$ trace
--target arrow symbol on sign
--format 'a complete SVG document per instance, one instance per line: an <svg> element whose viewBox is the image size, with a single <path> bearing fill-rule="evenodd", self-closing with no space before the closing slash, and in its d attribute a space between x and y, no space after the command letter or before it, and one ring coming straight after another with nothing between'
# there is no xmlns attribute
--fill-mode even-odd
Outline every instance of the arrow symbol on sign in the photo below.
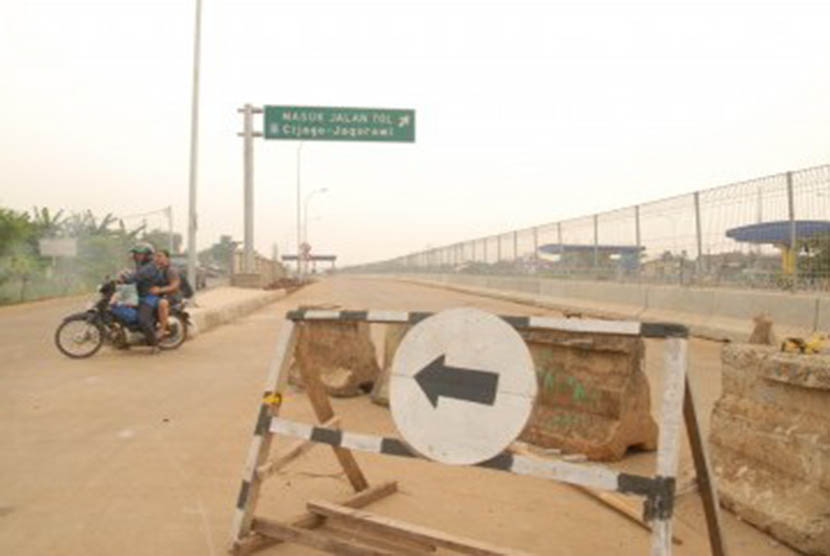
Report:
<svg viewBox="0 0 830 556"><path fill-rule="evenodd" d="M439 396L488 405L494 405L496 396L499 377L498 373L449 366L445 365L445 355L441 355L434 360L413 376L416 381L426 395L433 407L437 407Z"/></svg>

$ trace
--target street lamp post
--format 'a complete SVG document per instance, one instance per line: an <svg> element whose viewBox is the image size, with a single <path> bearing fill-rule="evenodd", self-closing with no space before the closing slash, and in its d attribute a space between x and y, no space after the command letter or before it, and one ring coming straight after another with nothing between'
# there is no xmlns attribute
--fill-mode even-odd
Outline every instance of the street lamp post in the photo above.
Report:
<svg viewBox="0 0 830 556"><path fill-rule="evenodd" d="M199 90L200 50L201 18L201 0L196 0L196 6L194 36L193 65L192 86L190 152L189 181L188 239L188 251L187 278L191 284L196 284L196 269L197 255L196 251L197 217L196 207L197 203L197 174L198 140Z"/></svg>
<svg viewBox="0 0 830 556"><path fill-rule="evenodd" d="M328 190L328 188L320 188L310 192L306 197L304 202L303 235L303 242L308 244L308 209L309 203L311 199L315 194L320 193L326 193ZM298 252L298 261L299 259L299 250Z"/></svg>
<svg viewBox="0 0 830 556"><path fill-rule="evenodd" d="M296 171L297 175L296 184L296 215L297 237L297 248L296 252L297 256L297 272L298 278L302 278L301 270L300 249L302 241L301 230L301 177L301 153L304 143L301 141L298 146L297 151L297 167Z"/></svg>
<svg viewBox="0 0 830 556"><path fill-rule="evenodd" d="M319 188L309 193L306 197L304 204L304 216L303 220L304 224L303 239L304 242L308 243L308 209L309 203L312 197L317 193L324 193L328 192L328 188Z"/></svg>

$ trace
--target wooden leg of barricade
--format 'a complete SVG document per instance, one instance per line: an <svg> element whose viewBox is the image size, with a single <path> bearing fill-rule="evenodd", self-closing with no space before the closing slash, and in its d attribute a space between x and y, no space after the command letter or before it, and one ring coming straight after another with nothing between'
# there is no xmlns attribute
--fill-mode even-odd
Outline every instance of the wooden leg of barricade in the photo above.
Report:
<svg viewBox="0 0 830 556"><path fill-rule="evenodd" d="M721 527L720 510L717 492L712 480L712 473L698 421L694 399L694 393L687 375L685 385L684 408L685 422L696 472L698 487L700 492L706 520L712 556L726 556L726 551Z"/></svg>
<svg viewBox="0 0 830 556"><path fill-rule="evenodd" d="M303 361L310 358L301 357L299 366L308 397L319 422L324 423L335 416L327 393L316 369L307 368ZM357 492L364 490L369 486L352 453L346 449L333 447L333 451L353 488Z"/></svg>
<svg viewBox="0 0 830 556"><path fill-rule="evenodd" d="M683 405L687 366L687 339L670 337L666 339L665 352L665 371L662 401L656 472L655 480L662 486L656 496L651 497L646 504L646 513L650 519L653 533L651 551L651 556L669 556L672 552L672 516L674 508L674 483L677 474L681 428L683 421Z"/></svg>

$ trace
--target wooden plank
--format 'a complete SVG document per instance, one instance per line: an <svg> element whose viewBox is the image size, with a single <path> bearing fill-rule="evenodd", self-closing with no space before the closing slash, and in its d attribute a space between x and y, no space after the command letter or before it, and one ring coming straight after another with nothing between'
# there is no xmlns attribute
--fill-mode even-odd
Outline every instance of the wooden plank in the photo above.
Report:
<svg viewBox="0 0 830 556"><path fill-rule="evenodd" d="M694 400L694 396L688 376L686 376L684 403L684 417L697 477L697 482L700 493L706 519L711 552L715 556L726 556L726 549L722 532L718 494L712 480L713 476L700 430Z"/></svg>
<svg viewBox="0 0 830 556"><path fill-rule="evenodd" d="M326 518L326 532L335 537L341 537L354 542L375 546L401 556L432 556L437 549L434 545L418 544L409 539L398 537L393 539L381 536L376 533L366 531L344 523L336 518ZM427 545L427 549L420 548Z"/></svg>
<svg viewBox="0 0 830 556"><path fill-rule="evenodd" d="M253 523L253 528L257 533L286 542L292 542L340 555L349 556L394 556L395 552L363 545L332 537L321 532L296 527L274 521L257 518Z"/></svg>
<svg viewBox="0 0 830 556"><path fill-rule="evenodd" d="M317 418L319 422L323 423L334 417L334 413L330 401L317 371L305 368L304 364L298 364L305 386L307 395ZM353 455L349 450L337 447L332 447L335 454L354 490L358 492L368 488L368 484ZM304 349L304 342L299 343L299 349Z"/></svg>
<svg viewBox="0 0 830 556"><path fill-rule="evenodd" d="M357 493L342 501L341 505L352 508L362 508L397 491L397 481L387 481ZM283 541L259 535L250 535L237 543L236 548L238 555L244 555L277 544ZM320 526L326 521L323 517L309 512L305 512L288 521L290 525L301 528L312 529Z"/></svg>
<svg viewBox="0 0 830 556"><path fill-rule="evenodd" d="M307 440L297 440L282 454L264 464L257 469L257 475L260 480L264 480L278 471L290 462L307 452L318 443ZM334 416L322 425L331 428L339 428L340 420L340 416Z"/></svg>
<svg viewBox="0 0 830 556"><path fill-rule="evenodd" d="M570 485L578 490L592 497L631 520L645 530L651 532L652 530L651 526L642 519L642 511L636 507L632 506L628 500L619 495L612 493L599 491L580 485ZM676 545L682 545L684 541L675 535L672 535L672 542Z"/></svg>
<svg viewBox="0 0 830 556"><path fill-rule="evenodd" d="M337 517L348 523L377 531L382 534L397 535L401 537L429 542L441 547L457 551L462 553L480 556L491 556L524 555L528 554L520 551L498 547L491 544L451 535L432 529L415 525L363 511L321 501L311 501L306 504L310 511L325 517Z"/></svg>
<svg viewBox="0 0 830 556"><path fill-rule="evenodd" d="M651 526L642 519L642 512L637 508L629 504L628 500L620 495L609 492L599 491L583 485L569 483L565 483L582 492L592 497L626 517L647 531L651 531ZM539 457L527 443L519 441L514 441L510 446L510 451L517 454L533 457ZM682 540L676 536L672 535L672 542L678 545L682 544Z"/></svg>

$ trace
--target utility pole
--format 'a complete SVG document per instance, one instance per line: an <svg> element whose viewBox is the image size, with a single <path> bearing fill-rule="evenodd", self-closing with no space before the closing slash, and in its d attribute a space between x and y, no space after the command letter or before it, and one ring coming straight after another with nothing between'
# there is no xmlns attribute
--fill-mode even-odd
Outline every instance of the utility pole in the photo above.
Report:
<svg viewBox="0 0 830 556"><path fill-rule="evenodd" d="M196 251L197 215L196 207L197 197L197 172L198 148L199 82L200 49L201 9L201 0L196 0L193 64L192 89L191 134L189 180L188 243L188 253L187 276L189 283L196 284L196 267L197 255Z"/></svg>

